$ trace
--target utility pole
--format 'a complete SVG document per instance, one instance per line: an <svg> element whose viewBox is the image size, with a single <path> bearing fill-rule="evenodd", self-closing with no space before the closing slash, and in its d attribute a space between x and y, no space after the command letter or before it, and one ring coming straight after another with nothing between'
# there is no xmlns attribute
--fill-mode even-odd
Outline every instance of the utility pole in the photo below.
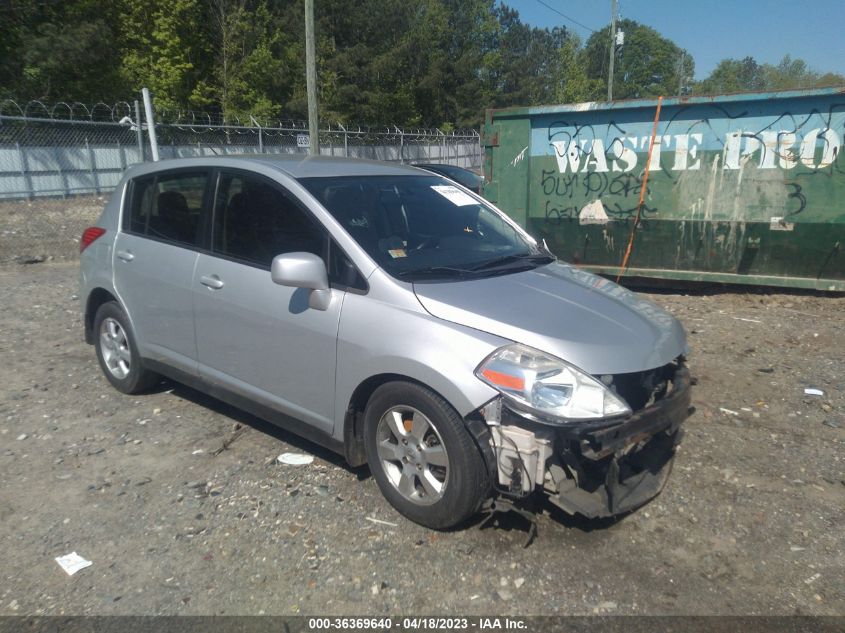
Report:
<svg viewBox="0 0 845 633"><path fill-rule="evenodd" d="M309 154L315 155L319 153L318 114L317 101L316 60L314 34L314 0L305 0L305 29L306 51L306 68L309 138Z"/></svg>
<svg viewBox="0 0 845 633"><path fill-rule="evenodd" d="M618 0L612 0L611 30L610 37L610 49L609 72L608 78L607 101L613 101L613 85L615 58L616 42L617 1Z"/></svg>

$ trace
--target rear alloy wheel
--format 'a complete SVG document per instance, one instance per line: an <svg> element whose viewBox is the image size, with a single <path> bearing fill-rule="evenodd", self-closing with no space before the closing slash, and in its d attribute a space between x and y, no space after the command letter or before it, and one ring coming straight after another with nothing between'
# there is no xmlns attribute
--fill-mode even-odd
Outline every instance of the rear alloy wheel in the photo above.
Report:
<svg viewBox="0 0 845 633"><path fill-rule="evenodd" d="M437 529L452 527L475 513L489 492L489 478L481 454L457 412L437 394L417 384L404 382L393 382L380 386L371 397L365 412L365 444L371 471L384 496L402 514L421 525Z"/></svg>
<svg viewBox="0 0 845 633"><path fill-rule="evenodd" d="M122 308L116 302L112 301L103 304L97 311L94 322L95 346L99 363L105 376L114 387L123 393L130 394L140 393L154 386L161 379L158 375L143 367L128 319Z"/></svg>
<svg viewBox="0 0 845 633"><path fill-rule="evenodd" d="M111 317L107 317L101 322L99 335L104 364L113 377L119 380L124 380L130 373L132 356L126 334L117 320Z"/></svg>

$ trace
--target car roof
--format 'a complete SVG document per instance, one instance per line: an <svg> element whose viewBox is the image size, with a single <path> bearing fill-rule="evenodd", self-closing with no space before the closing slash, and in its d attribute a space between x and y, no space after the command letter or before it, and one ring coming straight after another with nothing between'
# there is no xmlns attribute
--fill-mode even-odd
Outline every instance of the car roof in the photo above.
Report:
<svg viewBox="0 0 845 633"><path fill-rule="evenodd" d="M317 177L402 175L413 176L426 175L424 171L413 166L354 158L292 154L281 155L263 154L240 154L236 155L210 156L191 158L167 159L152 163L143 163L132 168L132 177L168 169L199 167L211 167L248 168L250 164L270 167L297 179Z"/></svg>

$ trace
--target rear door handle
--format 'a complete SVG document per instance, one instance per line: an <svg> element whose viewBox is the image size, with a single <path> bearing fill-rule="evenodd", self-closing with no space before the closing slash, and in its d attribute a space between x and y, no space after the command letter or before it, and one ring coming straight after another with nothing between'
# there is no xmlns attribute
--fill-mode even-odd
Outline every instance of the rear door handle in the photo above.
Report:
<svg viewBox="0 0 845 633"><path fill-rule="evenodd" d="M120 250L116 252L116 256L121 260L125 262L131 262L135 256L129 251Z"/></svg>
<svg viewBox="0 0 845 633"><path fill-rule="evenodd" d="M224 286L224 282L216 275L205 275L200 278L200 282L204 285L212 289L220 289Z"/></svg>

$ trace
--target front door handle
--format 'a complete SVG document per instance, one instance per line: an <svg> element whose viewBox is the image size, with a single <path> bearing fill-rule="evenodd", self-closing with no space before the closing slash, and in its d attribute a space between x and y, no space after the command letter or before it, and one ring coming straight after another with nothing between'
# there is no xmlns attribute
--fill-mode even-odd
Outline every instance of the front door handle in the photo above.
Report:
<svg viewBox="0 0 845 633"><path fill-rule="evenodd" d="M131 262L135 256L129 251L120 250L116 252L116 256L121 260L125 262Z"/></svg>
<svg viewBox="0 0 845 633"><path fill-rule="evenodd" d="M224 286L224 282L216 275L205 275L200 278L201 283L211 289L220 289Z"/></svg>

